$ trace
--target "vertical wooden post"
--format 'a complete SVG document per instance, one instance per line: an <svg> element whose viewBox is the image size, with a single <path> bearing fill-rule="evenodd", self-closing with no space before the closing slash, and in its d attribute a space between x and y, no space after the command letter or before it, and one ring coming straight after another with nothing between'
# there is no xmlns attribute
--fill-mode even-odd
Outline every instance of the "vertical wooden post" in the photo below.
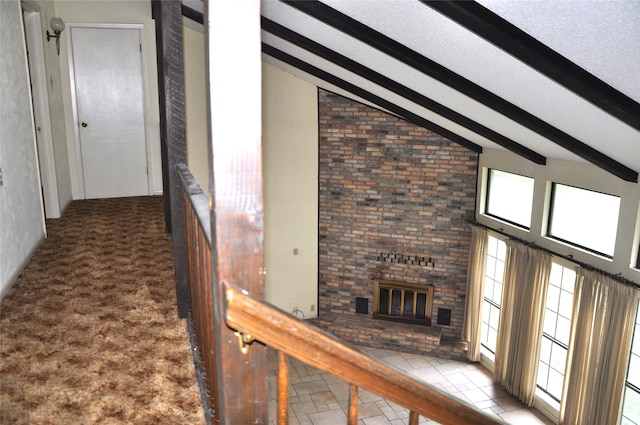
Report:
<svg viewBox="0 0 640 425"><path fill-rule="evenodd" d="M210 162L212 257L215 304L214 322L216 335L217 383L215 394L220 411L216 413L216 422L227 425L250 424L266 424L268 418L266 367L266 347L257 343L251 344L244 353L239 338L226 324L223 315L223 299L222 282L229 281L258 297L264 297L262 160L261 147L261 76L260 5L258 0L240 0L236 1L211 1L205 3L207 66Z"/></svg>
<svg viewBox="0 0 640 425"><path fill-rule="evenodd" d="M348 425L356 425L358 421L358 387L354 384L349 384L349 396L348 419Z"/></svg>
<svg viewBox="0 0 640 425"><path fill-rule="evenodd" d="M184 233L183 209L181 191L181 182L177 165L186 163L186 131L185 127L183 45L181 6L180 0L153 0L152 5L152 12L156 27L156 47L158 66L158 77L161 149L163 182L163 193L165 204L165 218L167 231L172 234L177 303L179 317L186 318L189 310Z"/></svg>
<svg viewBox="0 0 640 425"><path fill-rule="evenodd" d="M289 406L288 399L288 389L289 385L288 372L288 356L281 351L278 351L278 365L277 388L277 425L288 425L288 410Z"/></svg>

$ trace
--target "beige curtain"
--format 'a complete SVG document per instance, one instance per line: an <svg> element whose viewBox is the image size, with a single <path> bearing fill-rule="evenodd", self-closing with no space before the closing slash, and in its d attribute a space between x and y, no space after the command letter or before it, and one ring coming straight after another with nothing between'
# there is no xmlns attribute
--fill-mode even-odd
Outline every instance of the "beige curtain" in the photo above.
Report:
<svg viewBox="0 0 640 425"><path fill-rule="evenodd" d="M560 424L574 425L587 424L618 424L627 366L634 326L637 304L640 292L630 286L624 285L597 272L579 269L577 273L572 320L572 326L563 393L560 410Z"/></svg>
<svg viewBox="0 0 640 425"><path fill-rule="evenodd" d="M463 339L468 342L468 349L467 356L469 360L476 362L480 360L482 309L484 294L484 280L486 264L486 251L487 247L488 233L486 229L475 225L471 225L472 233L470 252L468 267L465 313L463 327Z"/></svg>
<svg viewBox="0 0 640 425"><path fill-rule="evenodd" d="M498 332L494 371L496 379L504 385L508 391L529 406L534 403L540 347L547 290L551 266L551 255L511 240L507 240L507 253L501 310Z"/></svg>

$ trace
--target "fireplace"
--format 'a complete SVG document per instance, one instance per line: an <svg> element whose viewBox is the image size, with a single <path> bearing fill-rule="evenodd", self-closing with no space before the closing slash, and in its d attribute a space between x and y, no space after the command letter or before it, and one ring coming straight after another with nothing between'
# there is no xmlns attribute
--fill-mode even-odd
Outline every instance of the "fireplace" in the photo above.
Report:
<svg viewBox="0 0 640 425"><path fill-rule="evenodd" d="M433 296L433 285L416 284L410 283L386 280L376 280L374 287L374 295L373 318L429 326L431 325L431 320Z"/></svg>

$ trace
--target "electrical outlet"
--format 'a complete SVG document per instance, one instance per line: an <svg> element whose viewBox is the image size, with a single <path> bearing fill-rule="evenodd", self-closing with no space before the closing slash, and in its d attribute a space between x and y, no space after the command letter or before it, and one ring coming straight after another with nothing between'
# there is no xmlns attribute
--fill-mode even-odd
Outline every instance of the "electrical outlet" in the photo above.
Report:
<svg viewBox="0 0 640 425"><path fill-rule="evenodd" d="M313 312L315 311L315 305L313 304L311 305L310 306L310 311Z"/></svg>
<svg viewBox="0 0 640 425"><path fill-rule="evenodd" d="M2 170L0 167L0 186L3 186L3 179Z"/></svg>

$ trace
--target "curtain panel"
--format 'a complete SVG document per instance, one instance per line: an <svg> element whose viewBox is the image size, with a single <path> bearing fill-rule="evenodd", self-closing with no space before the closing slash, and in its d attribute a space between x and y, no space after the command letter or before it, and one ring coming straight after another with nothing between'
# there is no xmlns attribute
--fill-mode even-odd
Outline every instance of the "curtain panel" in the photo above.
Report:
<svg viewBox="0 0 640 425"><path fill-rule="evenodd" d="M482 315L482 308L484 297L484 282L486 263L486 253L488 237L488 232L485 228L474 225L471 225L472 233L469 262L468 265L467 286L465 306L465 318L462 331L464 340L468 342L468 347L467 356L470 361L476 362L480 360Z"/></svg>
<svg viewBox="0 0 640 425"><path fill-rule="evenodd" d="M620 414L630 347L632 341L636 310L640 296L640 291L594 271L578 269L574 297L571 332L564 387L560 409L560 425L600 424L618 424Z"/></svg>
<svg viewBox="0 0 640 425"><path fill-rule="evenodd" d="M495 361L495 377L509 392L517 397L528 406L532 406L534 401L543 322L548 284L551 267L551 255L547 253L512 240L507 240L507 253L501 311L499 323Z"/></svg>

